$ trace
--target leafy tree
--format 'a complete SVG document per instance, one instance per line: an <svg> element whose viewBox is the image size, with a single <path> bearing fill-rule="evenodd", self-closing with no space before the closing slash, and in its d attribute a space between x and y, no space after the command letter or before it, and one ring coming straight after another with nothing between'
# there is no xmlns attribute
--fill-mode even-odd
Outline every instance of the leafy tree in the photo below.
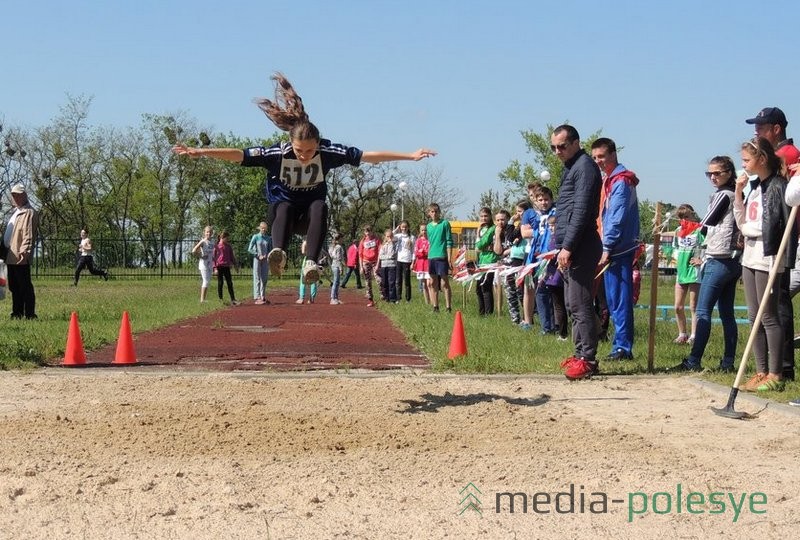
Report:
<svg viewBox="0 0 800 540"><path fill-rule="evenodd" d="M203 226L211 223L217 230L228 229L237 247L245 242L270 210L264 197L265 170L212 159L193 160L173 154L170 147L177 142L200 146L244 148L259 145L268 146L287 137L276 132L269 140L255 141L199 129L198 122L184 113L169 115L144 114L139 126L117 129L95 127L88 122L92 98L70 96L53 122L29 132L0 125L0 180L6 188L19 180L30 184L33 203L39 206L42 216L41 232L48 264L72 265L78 229L88 227L93 237L120 240L118 250L103 249L107 264L155 267L163 264L181 265L186 258L184 239L199 236ZM447 185L440 170L415 167L412 175L393 165L387 163L356 168L340 167L329 174L330 227L354 238L364 223L370 223L379 229L392 225L391 205L396 202L413 228L426 221L427 204L438 201L446 218L464 199L461 191ZM402 180L408 187L401 192L397 186ZM55 238L63 238L62 245L55 245Z"/></svg>
<svg viewBox="0 0 800 540"><path fill-rule="evenodd" d="M395 190L394 182L399 173L392 163L367 164L361 167L339 167L330 172L327 180L328 184L329 230L342 233L346 238L357 238L362 225L369 224L379 231L391 225L390 207Z"/></svg>
<svg viewBox="0 0 800 540"><path fill-rule="evenodd" d="M437 203L440 207L444 218L450 220L456 218L453 214L454 209L465 202L464 190L458 187L450 185L444 177L442 169L434 167L427 163L423 167L414 170L413 174L402 178L407 182L408 186L404 196L405 218L411 225L412 230L416 232L417 226L428 222L427 207L432 203Z"/></svg>
<svg viewBox="0 0 800 540"><path fill-rule="evenodd" d="M132 249L139 244L131 244L130 231L134 209L135 194L147 172L145 168L148 161L144 153L145 141L141 130L128 128L124 133L113 132L110 138L110 156L103 168L103 175L105 182L105 197L103 201L103 216L107 221L108 228L112 237L121 240L121 246L112 254L106 253L106 264L113 265L129 266L137 259L136 250Z"/></svg>
<svg viewBox="0 0 800 540"><path fill-rule="evenodd" d="M415 232L419 224L427 222L426 207L432 202L437 202L446 217L455 207L463 202L463 196L460 191L445 184L441 170L424 166L411 173L400 170L393 162L374 165L366 165L359 168L341 167L330 172L328 178L328 200L330 229L341 233L347 239L359 238L362 226L369 223L379 231L392 226L391 204L396 204L399 210L393 215L397 224L402 218L409 222L411 230ZM398 189L401 182L407 183L404 190Z"/></svg>
<svg viewBox="0 0 800 540"><path fill-rule="evenodd" d="M0 149L0 189L3 193L7 193L11 186L18 182L22 181L25 177L26 170L25 161L28 156L28 152L25 148L27 147L24 135L20 129L5 125L0 120L0 137L2 137L2 146Z"/></svg>
<svg viewBox="0 0 800 540"><path fill-rule="evenodd" d="M499 173L500 180L506 185L508 190L506 197L513 201L526 197L527 184L540 182L550 188L557 197L563 165L556 155L550 150L551 136L556 126L548 124L545 133L538 133L532 130L522 130L521 134L529 151L533 156L533 163L522 163L518 160L512 160L506 168ZM598 130L587 137L582 137L581 146L587 153L591 154L591 145L600 135L602 130ZM543 171L547 171L550 176L546 181L540 176Z"/></svg>
<svg viewBox="0 0 800 540"><path fill-rule="evenodd" d="M642 241L646 243L652 243L654 234L655 216L655 207L656 203L648 200L639 200L640 226L640 236ZM677 228L677 222L667 217L667 213L673 216L676 206L670 203L665 203L661 202L661 222L663 231L671 231Z"/></svg>
<svg viewBox="0 0 800 540"><path fill-rule="evenodd" d="M259 222L267 220L269 209L265 195L266 170L259 168L242 167L240 164L210 159L193 159L175 156L182 166L191 168L190 174L198 175L200 182L200 188L195 199L193 225L197 236L205 225L210 224L218 231L225 229L230 233L236 247L240 247L257 229ZM277 132L268 140L254 140L237 137L234 135L208 134L211 147L244 148L255 146L270 146L282 138ZM245 252L237 253L237 257L245 257Z"/></svg>
<svg viewBox="0 0 800 540"><path fill-rule="evenodd" d="M477 206L472 208L470 219L474 221L478 220L480 208L485 207L491 208L492 216L502 209L512 212L518 200L518 199L511 200L512 193L508 190L501 196L499 191L489 189L481 194Z"/></svg>
<svg viewBox="0 0 800 540"><path fill-rule="evenodd" d="M29 157L28 168L35 190L36 197L44 208L58 209L52 215L44 214L42 221L42 234L46 234L48 230L67 231L75 235L75 229L86 227L94 228L103 222L96 220L98 201L102 198L101 185L101 170L106 157L106 131L89 125L88 120L91 98L68 96L67 102L51 125L40 129L28 138ZM48 223L49 218L57 218L58 222Z"/></svg>

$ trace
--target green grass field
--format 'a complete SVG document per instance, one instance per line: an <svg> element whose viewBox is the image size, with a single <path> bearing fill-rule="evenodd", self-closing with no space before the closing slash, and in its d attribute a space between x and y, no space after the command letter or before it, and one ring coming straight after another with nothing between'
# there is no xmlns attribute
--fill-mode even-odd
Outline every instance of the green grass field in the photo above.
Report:
<svg viewBox="0 0 800 540"><path fill-rule="evenodd" d="M84 347L89 350L117 341L122 311L129 311L134 333L168 325L180 320L214 311L222 306L211 287L209 302L198 303L199 289L197 278L161 280L110 280L84 279L77 288L71 286L69 280L36 279L38 321L13 321L9 319L10 296L0 303L0 369L34 369L49 360L63 357L71 311L78 311ZM444 312L435 315L422 301L414 281L413 302L394 305L378 302L378 306L405 334L410 342L431 358L433 371L463 373L558 374L560 361L572 353L571 341L557 341L555 336L541 336L537 327L525 332L511 323L504 308L502 314L482 318L477 315L475 291L468 291L464 296L461 285L454 284L453 309L462 311L469 355L451 362L447 357L454 317ZM647 374L648 314L647 309L636 309L635 360L601 363L602 373L609 375ZM656 373L662 373L687 355L690 347L671 343L677 333L675 322L662 321L660 311L656 323L654 364ZM714 324L703 364L710 368L716 367L722 354L722 334L720 324ZM238 299L251 297L251 280L248 272L233 276ZM659 281L658 304L671 304L674 280L667 278ZM770 398L783 401L800 396L800 383L789 383L784 392L764 394ZM735 375L709 372L700 376L730 387ZM744 349L750 325L741 324L739 328L739 357ZM649 282L645 278L639 303L649 303ZM600 359L610 352L610 344L601 342ZM279 281L279 287L295 287L295 279ZM741 294L736 305L744 305Z"/></svg>

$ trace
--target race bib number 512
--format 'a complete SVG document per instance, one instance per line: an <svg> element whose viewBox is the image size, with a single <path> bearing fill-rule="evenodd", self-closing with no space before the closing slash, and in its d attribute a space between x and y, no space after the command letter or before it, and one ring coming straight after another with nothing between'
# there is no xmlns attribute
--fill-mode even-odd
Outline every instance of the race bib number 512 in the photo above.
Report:
<svg viewBox="0 0 800 540"><path fill-rule="evenodd" d="M298 189L302 190L312 188L320 184L324 181L320 157L318 155L313 158L311 162L304 164L298 160L288 159L283 159L281 165L281 179L284 184L291 189Z"/></svg>

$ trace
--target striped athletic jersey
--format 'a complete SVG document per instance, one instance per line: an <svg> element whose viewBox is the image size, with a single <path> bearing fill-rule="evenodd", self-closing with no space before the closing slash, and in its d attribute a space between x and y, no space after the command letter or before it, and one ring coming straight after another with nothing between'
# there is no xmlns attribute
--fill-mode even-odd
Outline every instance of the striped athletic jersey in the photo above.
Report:
<svg viewBox="0 0 800 540"><path fill-rule="evenodd" d="M288 202L306 203L316 200L324 200L328 191L325 177L330 170L344 165L359 166L361 161L362 153L360 149L332 143L328 140L322 138L317 152L310 162L303 164L298 160L291 145L287 142L277 143L269 147L258 146L244 149L244 158L241 166L254 167L262 167L268 170L265 188L265 195L269 203Z"/></svg>

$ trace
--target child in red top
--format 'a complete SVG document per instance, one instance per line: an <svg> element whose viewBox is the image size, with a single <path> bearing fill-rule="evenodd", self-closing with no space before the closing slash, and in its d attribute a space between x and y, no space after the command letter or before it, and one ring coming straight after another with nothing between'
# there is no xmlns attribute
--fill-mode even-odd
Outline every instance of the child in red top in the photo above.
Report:
<svg viewBox="0 0 800 540"><path fill-rule="evenodd" d="M426 304L430 304L429 282L428 263L428 259L429 243L427 237L427 228L425 224L419 225L419 233L415 244L413 270L416 274L419 284L420 291L423 292Z"/></svg>
<svg viewBox="0 0 800 540"><path fill-rule="evenodd" d="M361 270L366 281L367 292L366 296L368 300L368 307L374 306L373 295L373 278L377 270L379 259L379 254L381 243L377 235L373 234L371 226L368 225L364 227L364 235L359 244L358 254L360 261Z"/></svg>

